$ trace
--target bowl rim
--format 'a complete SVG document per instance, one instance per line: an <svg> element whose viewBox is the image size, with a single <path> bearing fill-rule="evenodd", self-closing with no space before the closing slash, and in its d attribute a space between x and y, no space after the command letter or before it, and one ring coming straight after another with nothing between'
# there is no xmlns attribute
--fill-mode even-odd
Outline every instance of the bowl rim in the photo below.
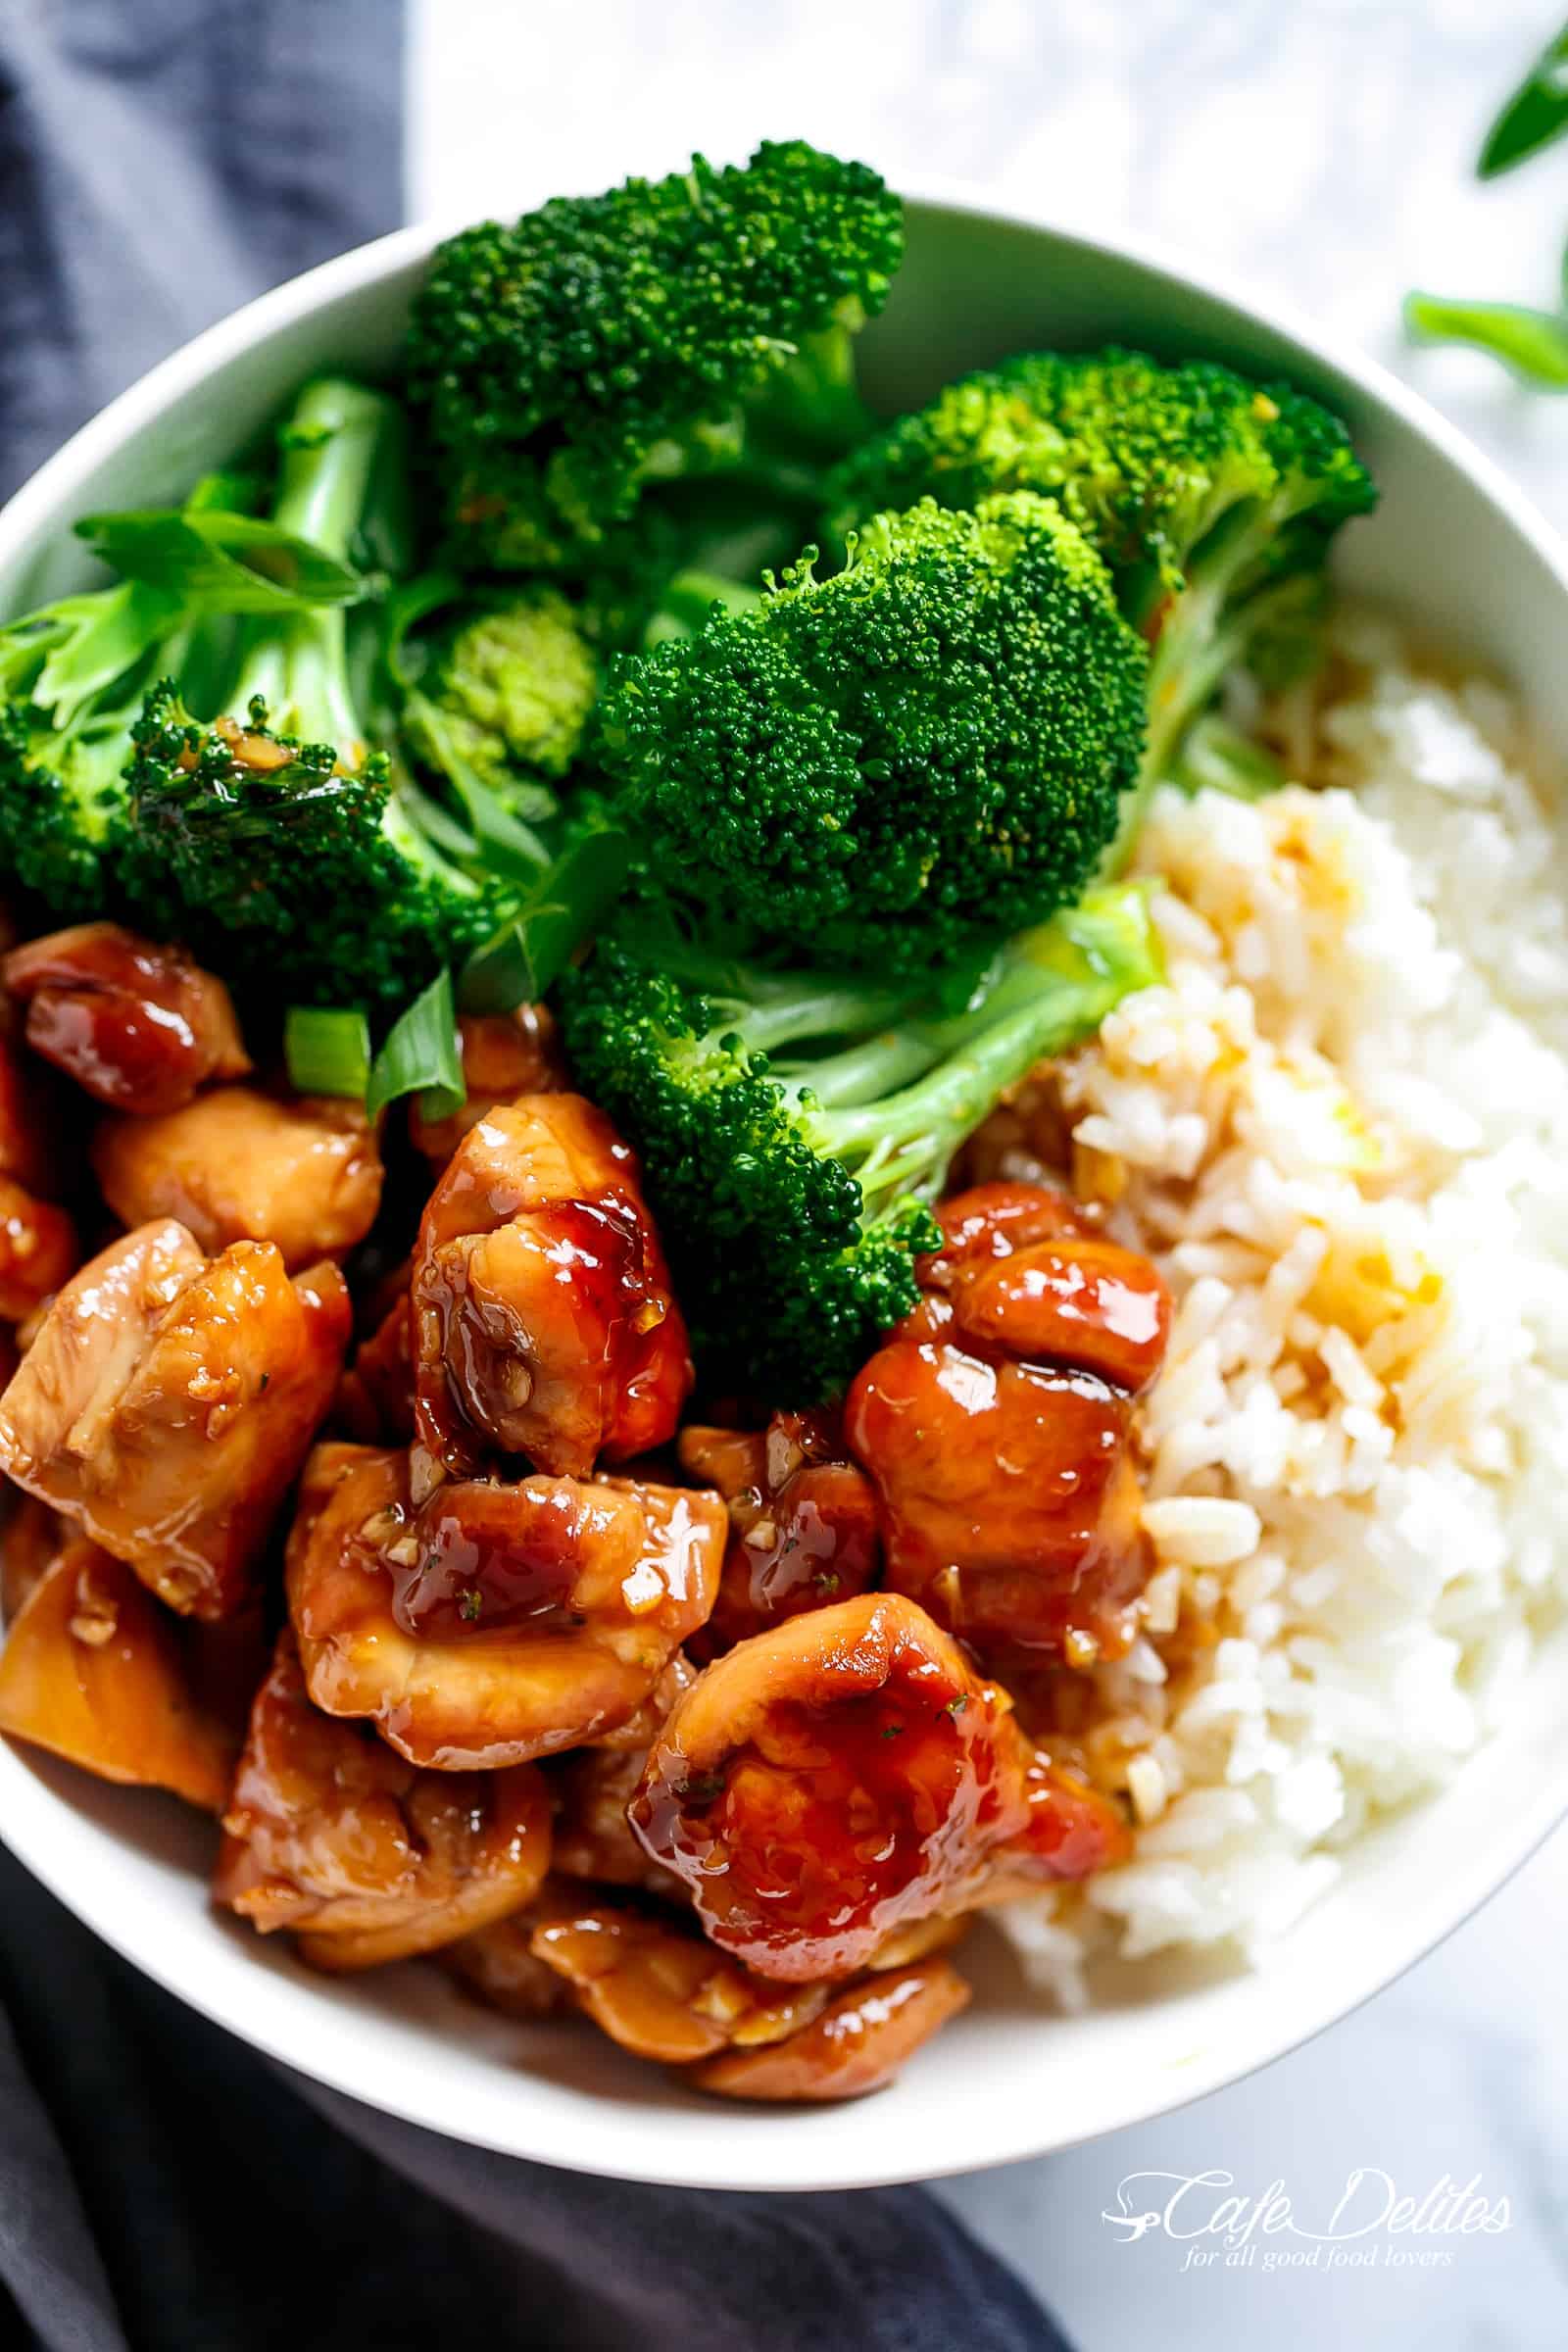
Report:
<svg viewBox="0 0 1568 2352"><path fill-rule="evenodd" d="M593 2153L519 2146L516 2138L456 2117L413 2068L399 2066L388 2087L368 2088L352 2036L322 2031L304 2059L286 2030L291 2004L264 1998L246 2015L124 1926L111 1895L74 1873L49 1835L54 1793L25 1769L38 1802L0 1824L7 1848L76 1917L122 1956L193 2009L282 2065L355 2103L472 2145L607 2179L718 2189L829 2190L939 2179L1045 2154L1169 2115L1285 2058L1376 1996L1443 1942L1511 1879L1568 1814L1568 1779L1558 1794L1541 1788L1498 1828L1483 1856L1456 1864L1440 1923L1425 1919L1405 1950L1393 1946L1352 1998L1337 1986L1230 2054L1195 2059L1179 2084L1150 2082L1147 2095L1112 2103L1091 2132L1053 2132L1048 2119L1022 2124L999 2114L990 2145L923 2150L919 2158L838 2170L818 2153L803 2168L780 2131L773 2178L760 2177L755 2159L713 2170L616 2162L612 2133L594 2134ZM1004 200L941 175L916 174L899 193L914 207L1045 234L1091 257L1143 270L1179 291L1229 309L1346 379L1361 397L1441 455L1507 522L1568 597L1568 542L1501 467L1383 363L1316 329L1289 304L1256 294L1242 273L1191 259L1159 238L1097 236L1010 194ZM217 370L275 331L416 264L458 222L426 220L402 227L289 279L211 325L148 370L74 432L0 508L0 567L69 510L74 491L96 466ZM520 174L518 203L531 200Z"/></svg>

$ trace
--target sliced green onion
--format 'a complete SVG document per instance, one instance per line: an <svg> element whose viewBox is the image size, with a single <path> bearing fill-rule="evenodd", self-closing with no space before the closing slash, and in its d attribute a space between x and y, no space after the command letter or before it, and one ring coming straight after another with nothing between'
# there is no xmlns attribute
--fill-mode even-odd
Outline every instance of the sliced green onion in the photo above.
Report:
<svg viewBox="0 0 1568 2352"><path fill-rule="evenodd" d="M366 1097L367 1112L373 1118L394 1100L412 1094L420 1095L420 1116L434 1122L460 1109L466 1101L450 972L443 971L407 1008L388 1035L370 1070Z"/></svg>
<svg viewBox="0 0 1568 2352"><path fill-rule="evenodd" d="M469 959L460 978L460 994L466 1010L502 1013L543 996L624 886L631 852L627 837L616 828L604 825L582 834L550 865L524 899L516 918Z"/></svg>
<svg viewBox="0 0 1568 2352"><path fill-rule="evenodd" d="M1413 292L1405 301L1407 324L1422 338L1433 341L1458 343L1486 351L1528 383L1544 388L1568 389L1568 317L1518 305L1451 300Z"/></svg>
<svg viewBox="0 0 1568 2352"><path fill-rule="evenodd" d="M290 1007L285 1014L284 1049L290 1082L300 1093L345 1097L364 1102L370 1073L370 1040L367 1017L358 1010Z"/></svg>

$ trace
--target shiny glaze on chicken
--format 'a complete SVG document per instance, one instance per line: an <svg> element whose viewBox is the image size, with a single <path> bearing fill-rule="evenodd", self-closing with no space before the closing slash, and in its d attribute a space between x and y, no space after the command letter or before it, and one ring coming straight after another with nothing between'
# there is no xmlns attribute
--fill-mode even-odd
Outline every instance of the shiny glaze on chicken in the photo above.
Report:
<svg viewBox="0 0 1568 2352"><path fill-rule="evenodd" d="M249 1734L223 1818L224 1839L214 1886L215 1899L266 1933L292 1930L303 1958L329 1974L354 1971L439 1947L515 1911L531 1898L549 1866L549 1803L539 1775L528 1766L485 1774L439 1775L413 1768L368 1729L326 1718L310 1704L292 1635L285 1631L253 1708Z"/></svg>
<svg viewBox="0 0 1568 2352"><path fill-rule="evenodd" d="M92 1163L105 1199L127 1227L160 1217L176 1217L212 1254L239 1240L267 1242L277 1249L290 1272L323 1257L338 1257L366 1237L374 1219L382 1190L382 1156L362 1109L332 1097L275 1097L236 1085L211 1089L182 1108L153 1117L110 1117L101 1124L92 1146Z"/></svg>
<svg viewBox="0 0 1568 2352"><path fill-rule="evenodd" d="M0 1402L0 1466L20 1487L75 1520L174 1608L212 1618L229 1615L247 1602L270 1528L337 1384L350 1320L346 1289L336 1267L321 1265L291 1281L270 1244L241 1243L208 1260L183 1226L167 1219L125 1235L79 1271L58 1294Z"/></svg>
<svg viewBox="0 0 1568 2352"><path fill-rule="evenodd" d="M24 1004L26 1045L103 1105L130 1114L151 1115L179 1109L209 1081L242 1078L251 1068L227 988L177 948L161 946L111 922L92 922L28 941L5 957L0 973L11 996Z"/></svg>
<svg viewBox="0 0 1568 2352"><path fill-rule="evenodd" d="M432 1195L421 1224L413 1276L417 1437L432 1465L465 1476L493 1455L525 1456L537 1469L584 1477L599 1458L621 1462L669 1441L694 1378L682 1316L673 1298L664 1254L641 1195L635 1159L601 1113L575 1094L527 1097L483 1118L466 1135Z"/></svg>
<svg viewBox="0 0 1568 2352"><path fill-rule="evenodd" d="M691 1923L615 1902L572 1902L561 1893L530 1933L530 1952L571 1986L578 2006L612 2038L634 2055L680 2067L731 2046L757 2047L794 2034L824 2007L830 1990L826 1985L778 1986L727 1959Z"/></svg>
<svg viewBox="0 0 1568 2352"><path fill-rule="evenodd" d="M778 1620L864 1592L874 1580L880 1559L875 1489L849 1458L833 1413L775 1413L762 1433L737 1432L692 1424L681 1430L678 1452L682 1468L702 1484L714 1486L728 1502L731 1530L718 1595L712 1614L694 1642L692 1654L706 1661Z"/></svg>
<svg viewBox="0 0 1568 2352"><path fill-rule="evenodd" d="M995 1847L1024 1831L1026 1747L1001 1693L981 1681L958 1646L912 1600L875 1593L784 1621L717 1660L677 1702L651 1751L629 1818L650 1855L682 1878L711 1939L762 1974L791 1982L842 1976L869 1961L886 1936L906 1922L961 1906Z"/></svg>
<svg viewBox="0 0 1568 2352"><path fill-rule="evenodd" d="M163 1609L128 1567L72 1529L27 1593L9 1628L0 1658L0 1731L45 1748L112 1782L165 1788L211 1813L222 1809L239 1742L201 1703L179 1622Z"/></svg>
<svg viewBox="0 0 1568 2352"><path fill-rule="evenodd" d="M691 2078L698 2087L722 2096L773 2103L815 2103L860 2096L886 2085L925 2041L969 2004L970 1986L946 1960L932 1958L867 1976L837 1995L816 2019L770 2046L733 2049L695 2068Z"/></svg>
<svg viewBox="0 0 1568 2352"><path fill-rule="evenodd" d="M37 1198L9 1176L0 1175L0 1318L20 1323L42 1305L65 1284L81 1260L74 1221L65 1209L48 1200Z"/></svg>
<svg viewBox="0 0 1568 2352"><path fill-rule="evenodd" d="M877 2087L969 1997L947 1953L976 1911L1122 1862L1131 1842L1120 1806L1074 1768L1040 1690L1125 1644L1149 1563L1132 1442L1134 1401L1159 1370L1170 1311L1160 1277L1053 1190L986 1183L942 1205L943 1244L917 1263L921 1302L870 1356L841 1405L740 1419L732 1399L680 1427L694 1379L684 1323L632 1152L569 1083L548 1012L462 1018L466 1105L439 1122L411 1111L384 1215L381 1138L357 1106L258 1084L226 989L180 951L97 922L16 948L2 968L16 1009L0 1053L0 1462L22 1494L0 1535L0 1730L112 1780L166 1788L223 1818L214 1900L333 1974L429 1952L474 1996L517 2019L571 2009L626 2051L713 2095L763 2102L843 2099ZM103 1204L129 1228L83 1265L78 1233L102 1230L77 1184L72 1118L86 1126ZM432 1171L416 1236L409 1171ZM277 1637L274 1573L281 1554L290 1623Z"/></svg>
<svg viewBox="0 0 1568 2352"><path fill-rule="evenodd" d="M499 1766L575 1746L617 1729L646 1700L683 1641L708 1615L716 1584L724 1535L722 1507L711 1497L626 1480L578 1481L532 1476L508 1484L449 1482L416 1504L407 1452L330 1444L318 1447L308 1465L286 1563L289 1602L316 1703L330 1713L374 1719L386 1740L416 1763L446 1769Z"/></svg>
<svg viewBox="0 0 1568 2352"><path fill-rule="evenodd" d="M995 1183L945 1203L940 1213L948 1246L923 1261L924 1300L856 1377L845 1404L848 1444L877 1486L889 1586L916 1597L1004 1677L1014 1659L1049 1653L1081 1665L1127 1647L1134 1602L1152 1569L1131 1449L1133 1397L1156 1373L1168 1331L1168 1298L1153 1266L1087 1229L1068 1204L1039 1188Z"/></svg>

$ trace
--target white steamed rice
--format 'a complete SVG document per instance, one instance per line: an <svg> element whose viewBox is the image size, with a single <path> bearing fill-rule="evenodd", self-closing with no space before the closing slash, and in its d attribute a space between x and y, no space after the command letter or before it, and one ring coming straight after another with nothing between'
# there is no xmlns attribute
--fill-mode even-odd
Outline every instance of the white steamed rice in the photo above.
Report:
<svg viewBox="0 0 1568 2352"><path fill-rule="evenodd" d="M1072 2001L1085 1958L1110 1945L1130 1957L1233 1938L1252 1956L1335 1881L1341 1849L1374 1814L1439 1788L1495 1722L1540 1628L1568 1594L1568 1531L1555 1524L1568 1471L1568 917L1556 834L1518 758L1511 707L1487 681L1438 682L1409 663L1390 631L1363 620L1344 628L1333 694L1298 712L1293 771L1308 780L1259 804L1162 794L1144 836L1139 864L1165 884L1155 903L1169 981L1127 1002L1059 1076L1080 1188L1113 1203L1113 1229L1162 1263L1178 1303L1168 1364L1143 1414L1148 1528L1159 1557L1141 1636L1126 1660L1097 1669L1099 1722L1088 1742L1096 1777L1128 1792L1139 1826L1133 1859L1090 1885L1001 1915L1042 1982Z"/></svg>

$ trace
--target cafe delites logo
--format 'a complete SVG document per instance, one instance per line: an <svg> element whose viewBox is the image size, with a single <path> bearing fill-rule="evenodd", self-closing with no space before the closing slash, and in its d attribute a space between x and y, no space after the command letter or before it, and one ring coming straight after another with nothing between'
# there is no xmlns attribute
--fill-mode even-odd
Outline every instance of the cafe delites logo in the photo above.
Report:
<svg viewBox="0 0 1568 2352"><path fill-rule="evenodd" d="M1181 2249L1180 2271L1248 2270L1262 2272L1394 2268L1432 2270L1451 2267L1466 2240L1503 2234L1513 2227L1508 2197L1486 2189L1479 2174L1459 2183L1446 2175L1414 2191L1404 2191L1386 2169L1357 2165L1325 2194L1298 2196L1281 2177L1259 2190L1239 2190L1234 2175L1218 2168L1190 2173L1154 2170L1127 2174L1116 2185L1114 2210L1104 2210L1101 2218L1128 2245L1152 2238Z"/></svg>

